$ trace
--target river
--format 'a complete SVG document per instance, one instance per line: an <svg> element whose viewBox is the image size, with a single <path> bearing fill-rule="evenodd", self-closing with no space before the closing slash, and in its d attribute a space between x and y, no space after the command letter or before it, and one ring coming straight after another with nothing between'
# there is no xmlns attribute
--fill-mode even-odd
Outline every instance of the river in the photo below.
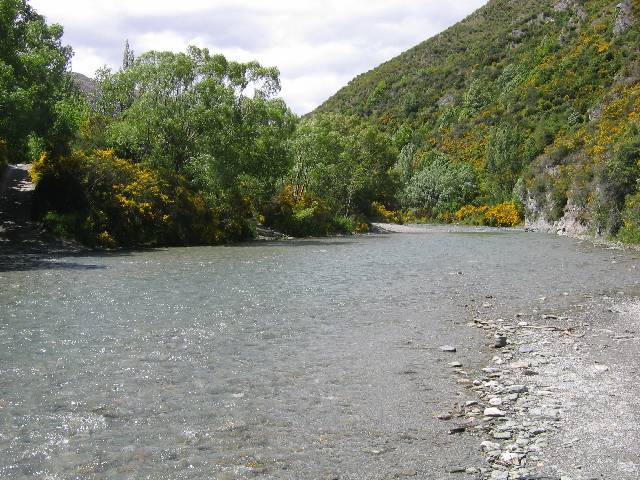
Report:
<svg viewBox="0 0 640 480"><path fill-rule="evenodd" d="M449 425L433 416L473 397L453 379L448 363L457 359L470 371L492 356L488 341L478 330L465 326L476 310L507 317L523 309L556 309L590 295L638 291L637 258L632 254L598 248L565 238L511 231L424 227L424 233L259 243L228 247L188 248L73 256L5 256L0 266L0 477L10 479L195 478L234 479L257 478L312 479L466 478L448 473L457 467L481 465L477 438L448 434ZM455 354L440 351L444 343L458 347Z"/></svg>

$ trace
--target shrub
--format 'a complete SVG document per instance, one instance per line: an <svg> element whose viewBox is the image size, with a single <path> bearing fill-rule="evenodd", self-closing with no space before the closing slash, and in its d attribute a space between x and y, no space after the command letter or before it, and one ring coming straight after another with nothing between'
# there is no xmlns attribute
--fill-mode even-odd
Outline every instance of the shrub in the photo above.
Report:
<svg viewBox="0 0 640 480"><path fill-rule="evenodd" d="M295 236L322 236L334 233L341 232L345 222L339 219L336 223L336 218L323 201L311 195L306 194L302 189L299 190L296 186L288 184L284 186L279 195L273 199L265 212L265 222L283 233Z"/></svg>
<svg viewBox="0 0 640 480"><path fill-rule="evenodd" d="M0 169L6 165L8 164L8 150L6 142L1 137L0 140Z"/></svg>
<svg viewBox="0 0 640 480"><path fill-rule="evenodd" d="M402 212L397 211L389 210L382 204L378 202L373 202L371 205L371 210L373 215L375 219L389 223L393 223L400 224L405 223L404 220L405 220Z"/></svg>
<svg viewBox="0 0 640 480"><path fill-rule="evenodd" d="M425 211L428 215L435 216L447 212L452 213L473 200L477 191L476 175L472 167L466 164L454 164L443 154L437 152L431 154L430 158L426 165L412 177L402 193L401 198L404 208L414 208Z"/></svg>
<svg viewBox="0 0 640 480"><path fill-rule="evenodd" d="M455 214L455 219L460 222L475 225L483 225L501 227L512 227L521 223L522 219L518 211L516 204L512 202L507 202L493 206L484 205L480 206L467 205L458 210Z"/></svg>
<svg viewBox="0 0 640 480"><path fill-rule="evenodd" d="M89 245L113 248L118 246L208 244L244 238L250 234L243 220L229 217L222 221L221 214L208 206L202 196L191 189L185 179L174 174L169 175L120 159L110 150L99 150L91 153L76 151L68 155L51 158L44 155L32 166L31 175L37 183L35 197L38 214L52 231L62 236L73 236Z"/></svg>
<svg viewBox="0 0 640 480"><path fill-rule="evenodd" d="M638 192L633 195L629 195L626 200L625 209L623 213L623 223L617 236L622 242L640 244L640 192Z"/></svg>

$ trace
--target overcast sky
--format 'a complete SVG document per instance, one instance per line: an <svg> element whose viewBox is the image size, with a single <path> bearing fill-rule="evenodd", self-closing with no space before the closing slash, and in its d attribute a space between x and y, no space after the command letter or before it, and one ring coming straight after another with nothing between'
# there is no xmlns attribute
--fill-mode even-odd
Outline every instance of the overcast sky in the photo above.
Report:
<svg viewBox="0 0 640 480"><path fill-rule="evenodd" d="M256 60L267 66L276 66L281 70L282 96L297 114L307 113L343 86L356 75L370 69L454 24L484 4L486 0L196 0L105 0L98 2L83 0L32 0L31 5L51 22L63 24L65 31L64 41L74 48L73 70L91 76L103 64L117 69L121 63L124 42L127 38L136 53L152 50L182 51L189 45L207 47L214 53L223 53L227 58L239 61Z"/></svg>

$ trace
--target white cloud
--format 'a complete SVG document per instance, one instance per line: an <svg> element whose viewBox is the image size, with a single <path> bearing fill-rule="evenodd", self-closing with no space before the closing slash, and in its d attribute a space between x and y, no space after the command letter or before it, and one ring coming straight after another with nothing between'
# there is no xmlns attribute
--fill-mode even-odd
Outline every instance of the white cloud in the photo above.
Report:
<svg viewBox="0 0 640 480"><path fill-rule="evenodd" d="M150 49L180 51L190 44L205 47L239 61L255 60L280 69L283 87L282 96L297 113L307 113L358 74L368 70L448 27L484 4L487 0L450 0L446 2L427 0L271 0L182 0L178 2L162 0L116 0L97 2L74 0L31 0L33 7L51 22L61 23L65 28L65 39L74 49L73 69L90 76L103 64L115 68L120 65L124 40L128 38L133 49L139 53Z"/></svg>

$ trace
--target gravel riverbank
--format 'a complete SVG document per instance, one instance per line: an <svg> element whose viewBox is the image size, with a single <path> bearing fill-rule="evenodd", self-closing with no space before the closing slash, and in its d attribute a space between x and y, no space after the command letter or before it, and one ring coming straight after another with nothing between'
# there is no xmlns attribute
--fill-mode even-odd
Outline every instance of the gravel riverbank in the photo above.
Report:
<svg viewBox="0 0 640 480"><path fill-rule="evenodd" d="M478 436L478 447L484 453L485 463L476 473L478 478L498 480L521 479L550 479L573 480L602 479L630 480L640 478L640 458L636 450L640 439L640 414L637 400L640 396L640 299L617 293L572 303L566 310L551 313L545 307L545 299L540 299L540 308L499 319L490 300L470 310L470 326L484 331L494 353L492 362L479 372L467 372L462 365L452 361L451 366L459 383L466 383L476 398L456 407L442 418L453 423L451 432L464 431ZM467 468L466 473L473 473L475 468Z"/></svg>

